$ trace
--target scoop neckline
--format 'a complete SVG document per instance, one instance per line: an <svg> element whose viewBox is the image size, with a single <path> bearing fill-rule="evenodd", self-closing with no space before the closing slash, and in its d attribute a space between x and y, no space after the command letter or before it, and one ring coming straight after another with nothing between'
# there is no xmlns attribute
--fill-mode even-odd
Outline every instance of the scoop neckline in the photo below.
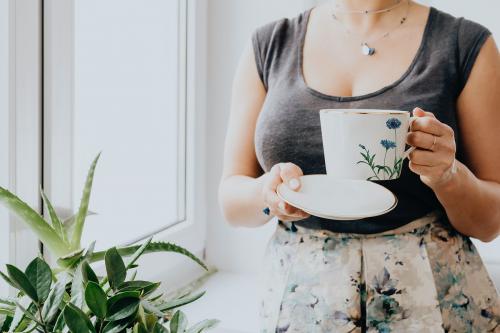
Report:
<svg viewBox="0 0 500 333"><path fill-rule="evenodd" d="M406 79L406 77L410 74L423 53L424 49L434 17L436 9L432 6L429 6L429 11L420 43L411 63L404 73L394 82L379 89L372 92L360 95L348 96L342 96L330 95L319 91L309 86L306 81L303 70L303 57L305 40L307 33L310 14L316 6L309 9L304 13L305 17L302 21L303 26L302 27L300 37L300 41L298 44L298 72L301 85L310 93L316 96L323 98L340 102L346 102L362 100L379 95L397 86Z"/></svg>

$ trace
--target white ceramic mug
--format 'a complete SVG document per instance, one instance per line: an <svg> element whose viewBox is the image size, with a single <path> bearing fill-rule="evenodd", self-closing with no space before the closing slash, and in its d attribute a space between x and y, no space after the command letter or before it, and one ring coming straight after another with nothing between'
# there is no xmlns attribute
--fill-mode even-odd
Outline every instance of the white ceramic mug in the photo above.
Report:
<svg viewBox="0 0 500 333"><path fill-rule="evenodd" d="M414 148L413 147L405 151L406 139L409 128L410 112L393 110L355 109L326 109L320 111L320 116L325 162L327 175L342 179L389 180L400 178L403 161Z"/></svg>

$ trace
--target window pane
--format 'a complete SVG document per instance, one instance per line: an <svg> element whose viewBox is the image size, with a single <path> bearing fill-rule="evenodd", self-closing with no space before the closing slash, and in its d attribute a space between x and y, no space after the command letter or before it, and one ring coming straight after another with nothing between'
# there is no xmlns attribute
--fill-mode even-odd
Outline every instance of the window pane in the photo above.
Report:
<svg viewBox="0 0 500 333"><path fill-rule="evenodd" d="M84 241L97 240L97 247L119 244L133 240L140 236L152 233L177 221L177 203L178 91L178 2L173 0L78 0L75 5L75 85L73 131L74 188L73 195L74 207L78 206L85 177L92 158L102 149L102 156L96 172L90 209L99 214L89 218L84 235Z"/></svg>

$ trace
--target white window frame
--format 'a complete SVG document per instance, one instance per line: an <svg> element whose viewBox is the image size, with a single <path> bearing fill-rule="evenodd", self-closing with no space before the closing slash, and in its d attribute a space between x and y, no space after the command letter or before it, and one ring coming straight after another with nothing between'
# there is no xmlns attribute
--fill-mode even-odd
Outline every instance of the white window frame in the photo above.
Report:
<svg viewBox="0 0 500 333"><path fill-rule="evenodd" d="M7 188L37 210L41 211L39 188L41 181L41 151L40 147L41 127L41 87L42 68L41 63L41 1L23 0L6 0L1 3L2 9L2 22L6 24L2 29L3 54L0 56L2 73L9 73L3 77L0 85L2 97L0 117L1 144L0 155L0 179L1 185ZM22 269L39 254L39 244L36 236L28 229L4 207L0 207L0 262L5 263L9 262L18 266ZM0 294L7 294L7 288L3 283L0 287Z"/></svg>
<svg viewBox="0 0 500 333"><path fill-rule="evenodd" d="M73 38L74 0L6 0L9 6L9 94L8 109L0 114L0 128L3 134L0 155L0 181L29 204L41 211L38 189L41 183L54 205L63 211L76 211L72 204L72 145L70 140L58 140L72 137L73 88ZM180 122L179 141L179 157L180 169L185 171L179 175L179 195L186 198L185 203L181 200L178 208L179 216L185 216L179 222L155 233L154 240L174 243L184 247L203 259L206 239L205 176L205 124L206 32L206 1L179 0L181 15L180 64L187 72L179 78L180 96L179 102ZM10 217L9 224L3 223L0 228L3 235L9 234L9 244L0 244L0 260L12 262L21 266L25 265L39 252L39 244L35 235ZM203 272L199 265L179 254L177 258L168 257L158 270L158 257L144 260L142 273L179 286L194 278L193 274ZM9 216L5 209L0 209L0 219ZM137 242L149 235L138 235ZM57 165L50 165L50 161L57 161Z"/></svg>

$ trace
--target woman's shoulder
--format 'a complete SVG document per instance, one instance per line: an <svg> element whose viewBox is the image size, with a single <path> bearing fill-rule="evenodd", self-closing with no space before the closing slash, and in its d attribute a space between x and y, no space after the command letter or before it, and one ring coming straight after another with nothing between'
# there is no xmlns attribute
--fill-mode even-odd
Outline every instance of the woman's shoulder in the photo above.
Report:
<svg viewBox="0 0 500 333"><path fill-rule="evenodd" d="M462 16L458 17L438 9L431 7L431 9L434 13L434 27L433 31L434 38L432 38L434 48L443 51L443 57L446 57L448 63L453 65L457 73L460 80L459 92L463 88L469 76L476 59L483 45L491 34L490 30L480 23Z"/></svg>
<svg viewBox="0 0 500 333"><path fill-rule="evenodd" d="M441 10L431 6L431 10L434 11L434 14L438 32L443 34L448 33L450 37L456 37L458 43L471 38L475 38L482 35L487 35L491 34L490 30L486 27L480 23L468 18L461 16L456 16L450 13Z"/></svg>
<svg viewBox="0 0 500 333"><path fill-rule="evenodd" d="M279 73L283 62L273 60L281 57L281 55L287 55L288 62L293 61L289 51L294 49L299 45L301 30L303 27L304 20L310 9L290 18L283 18L275 20L259 26L253 31L251 40L252 40L253 47L258 73L267 91L271 73Z"/></svg>
<svg viewBox="0 0 500 333"><path fill-rule="evenodd" d="M310 9L302 12L292 17L285 17L262 24L256 27L253 32L252 37L260 44L261 48L265 48L272 44L284 44L285 41L294 41L300 32L301 25L306 17L307 14Z"/></svg>

